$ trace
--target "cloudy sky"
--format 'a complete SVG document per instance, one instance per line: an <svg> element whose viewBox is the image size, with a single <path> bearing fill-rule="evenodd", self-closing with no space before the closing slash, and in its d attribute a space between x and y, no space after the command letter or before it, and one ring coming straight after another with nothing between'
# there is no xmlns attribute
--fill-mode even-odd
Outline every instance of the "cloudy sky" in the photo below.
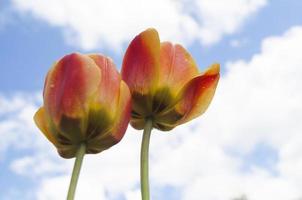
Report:
<svg viewBox="0 0 302 200"><path fill-rule="evenodd" d="M207 112L197 119L179 127L168 133L163 133L156 131L152 134L150 150L150 175L153 200L231 200L245 195L251 200L300 200L302 196L302 25L302 2L298 0L157 0L150 1L140 0L85 0L0 0L0 200L18 199L57 200L65 198L73 162L59 157L54 148L36 128L32 119L34 113L42 103L41 95L45 74L54 61L71 52L98 52L112 57L119 68L127 45L134 36L148 27L154 27L158 29L161 39L183 44L195 58L201 71L214 62L222 63L222 75L215 98ZM124 200L139 200L139 153L141 133L129 127L124 139L117 145L106 151L99 154L86 156L84 162L78 186L77 199Z"/></svg>

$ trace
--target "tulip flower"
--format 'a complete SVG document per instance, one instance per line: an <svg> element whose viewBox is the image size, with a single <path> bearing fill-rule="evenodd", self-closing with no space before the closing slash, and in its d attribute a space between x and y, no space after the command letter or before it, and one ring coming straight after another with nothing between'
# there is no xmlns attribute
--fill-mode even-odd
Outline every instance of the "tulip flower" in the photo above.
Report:
<svg viewBox="0 0 302 200"><path fill-rule="evenodd" d="M98 153L109 148L120 141L124 135L130 119L131 103L131 97L129 89L116 69L113 61L109 58L102 55L93 54L89 55L83 55L78 53L74 53L64 57L55 63L48 73L45 82L43 96L44 104L35 114L34 119L38 127L46 137L56 148L60 156L64 158L76 158L71 184L76 185L79 171L84 154L93 154ZM73 198L75 186L69 190L68 200Z"/></svg>
<svg viewBox="0 0 302 200"><path fill-rule="evenodd" d="M159 35L155 29L148 29L134 38L130 44L125 54L122 69L122 77L128 85L132 96L132 110L130 124L137 129L144 129L141 155L142 199L149 199L148 180L148 148L151 129L154 128L164 131L168 131L199 116L206 111L214 95L219 78L220 68L219 64L213 64L207 69L203 73L199 73L197 65L191 55L187 52L185 48L178 44L173 45L171 42L160 42Z"/></svg>

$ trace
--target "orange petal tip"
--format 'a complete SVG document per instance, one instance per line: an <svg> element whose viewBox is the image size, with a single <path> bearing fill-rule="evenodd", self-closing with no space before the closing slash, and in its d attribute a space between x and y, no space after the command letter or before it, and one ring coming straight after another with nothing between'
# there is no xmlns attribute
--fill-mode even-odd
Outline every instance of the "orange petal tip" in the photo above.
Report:
<svg viewBox="0 0 302 200"><path fill-rule="evenodd" d="M130 43L128 47L124 56L121 73L123 80L127 83L132 93L134 91L145 94L150 92L157 84L159 63L160 47L160 41L159 36L156 30L151 28L146 30L142 32L133 39Z"/></svg>
<svg viewBox="0 0 302 200"><path fill-rule="evenodd" d="M216 63L212 64L209 68L208 67L204 73L204 75L213 76L211 75L216 75L220 73L220 65L219 63Z"/></svg>

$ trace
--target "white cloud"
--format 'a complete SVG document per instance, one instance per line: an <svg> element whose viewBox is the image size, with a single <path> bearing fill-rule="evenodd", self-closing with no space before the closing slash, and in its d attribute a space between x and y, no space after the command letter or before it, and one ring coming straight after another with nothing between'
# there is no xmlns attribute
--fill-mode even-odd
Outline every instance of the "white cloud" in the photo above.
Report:
<svg viewBox="0 0 302 200"><path fill-rule="evenodd" d="M267 4L266 0L194 0L155 0L151 1L133 0L126 1L120 0L103 1L97 0L90 0L86 1L76 0L54 0L50 1L40 0L12 0L17 11L23 14L29 14L50 24L50 25L63 28L65 37L69 43L76 44L85 49L91 49L107 47L117 50L121 49L123 44L127 44L136 34L149 27L156 27L160 32L161 36L164 40L168 39L172 41L184 43L188 45L197 40L203 44L209 45L218 42L224 35L234 33L239 30L246 20Z"/></svg>
<svg viewBox="0 0 302 200"><path fill-rule="evenodd" d="M300 56L302 39L302 27L293 27L281 36L268 38L263 41L261 51L248 61L237 61L228 63L226 73L220 81L217 93L209 111L199 123L198 128L204 134L197 135L194 141L209 140L211 148L199 145L201 149L208 150L210 156L215 146L221 149L234 151L244 156L236 158L225 153L229 151L224 151L223 157L231 159L231 162L241 160L255 148L258 144L265 143L275 149L278 156L276 163L277 175L273 175L269 170L258 166L252 168L251 172L240 172L236 166L229 165L227 161L220 162L221 168L210 163L208 174L198 176L193 179L193 187L188 184L188 189L185 193L187 199L226 199L244 192L251 199L259 200L272 199L288 200L301 198L302 177L300 173L302 165L301 148L302 137L301 133L302 125L299 121L302 117L302 95L300 91L302 91L302 57ZM200 170L204 167L209 159L205 159L200 152ZM194 143L189 142L188 146Z"/></svg>
<svg viewBox="0 0 302 200"><path fill-rule="evenodd" d="M136 131L130 129L130 131L121 142L121 143L102 153L97 155L87 155L84 157L84 161L77 192L77 199L108 199L117 195L121 195L125 192L130 198L132 200L134 196L137 196L133 190L138 183L139 175L139 160L140 138L140 134ZM74 160L64 160L65 164L69 166L69 172L68 172L61 176L57 176L47 177L42 180L42 185L38 192L38 199L60 199L66 193L70 178L70 171L72 168L71 164ZM59 191L58 190L63 192L56 192L56 194L52 191ZM60 195L56 197L52 195ZM61 165L62 168L65 165Z"/></svg>
<svg viewBox="0 0 302 200"><path fill-rule="evenodd" d="M224 133L220 139L225 143L234 145L236 144L249 150L254 143L268 140L274 147L278 148L289 139L289 132L291 137L299 134L300 127L297 121L301 116L302 107L300 103L301 95L298 91L301 91L300 76L302 59L299 54L301 48L299 44L302 40L300 36L301 28L297 27L288 31L281 37L271 37L264 40L261 52L253 57L249 62L241 61L231 62L227 64L227 75L221 80L216 101L222 105L213 108L218 108L212 120L217 119L225 122L219 126L215 132L217 134ZM235 117L227 118L227 113ZM226 115L219 115L219 112L225 113ZM245 134L247 131L254 134ZM202 122L207 124L207 119Z"/></svg>
<svg viewBox="0 0 302 200"><path fill-rule="evenodd" d="M219 41L222 36L226 34L231 34L237 31L249 17L257 12L261 8L266 5L267 1L263 0L230 0L226 1L222 0L202 0L200 1L196 1L196 6L194 10L197 17L202 21L200 38L204 44L211 44Z"/></svg>
<svg viewBox="0 0 302 200"><path fill-rule="evenodd" d="M11 148L16 148L20 149L29 147L34 144L38 142L32 139L32 132L36 129L32 122L32 116L36 109L36 103L40 100L35 94L31 95L17 94L12 97L5 97L0 94L0 135L2 139L0 141L0 161L5 152Z"/></svg>
<svg viewBox="0 0 302 200"><path fill-rule="evenodd" d="M179 127L169 133L163 133L156 131L152 134L150 150L150 175L153 195L156 196L160 189L168 186L176 189L180 193L178 199L185 200L204 200L229 199L246 194L250 200L296 200L302 197L302 179L301 170L302 166L301 145L302 139L301 132L302 126L300 122L302 117L302 89L302 57L300 56L302 39L302 27L293 27L281 36L267 38L263 41L261 51L247 61L241 60L228 63L226 72L222 77L214 101L205 115L194 121ZM85 157L77 194L77 199L115 199L122 195L128 200L140 199L139 188L139 153L141 133L130 128L125 137L119 144L108 150L97 155L89 155ZM29 129L23 124L27 124L32 120L30 116L23 114L27 110L32 110L29 101L25 104L2 97L0 101L4 106L7 102L16 102L16 109L5 106L6 110L4 116L8 113L14 113L13 117L0 121L0 134L4 134L4 140L13 141L9 144L20 145L12 137L19 141L18 137L11 136L25 134L32 141L38 141L35 145L27 147L39 152L39 154L18 157L10 165L12 170L21 175L37 177L40 187L36 189L38 199L60 199L64 198L68 186L73 160L67 160L59 159L53 147L47 143L37 129ZM275 173L270 169L246 159L257 148L258 144L265 144L271 147L278 156L277 160L273 162ZM23 128L16 131L10 131L11 135L5 134L9 130L15 130L19 126ZM4 141L0 145L0 149L8 148ZM242 166L249 163L249 170L243 170ZM20 121L21 116L27 116L28 120ZM164 195L155 199L164 199Z"/></svg>

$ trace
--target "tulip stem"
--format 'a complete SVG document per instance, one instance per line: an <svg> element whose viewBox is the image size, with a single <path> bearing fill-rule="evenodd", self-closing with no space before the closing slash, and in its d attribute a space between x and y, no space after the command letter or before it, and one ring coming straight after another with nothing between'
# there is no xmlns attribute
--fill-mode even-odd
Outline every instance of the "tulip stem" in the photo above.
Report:
<svg viewBox="0 0 302 200"><path fill-rule="evenodd" d="M147 119L144 129L141 147L141 167L140 171L141 181L141 190L142 200L148 200L150 199L149 184L149 171L148 167L149 153L149 146L151 133L152 127L152 123L153 123L151 119Z"/></svg>
<svg viewBox="0 0 302 200"><path fill-rule="evenodd" d="M74 198L76 189L79 176L82 164L83 158L85 154L86 150L86 144L84 143L82 143L79 147L77 151L74 165L71 179L68 192L67 199L68 200L73 200Z"/></svg>

